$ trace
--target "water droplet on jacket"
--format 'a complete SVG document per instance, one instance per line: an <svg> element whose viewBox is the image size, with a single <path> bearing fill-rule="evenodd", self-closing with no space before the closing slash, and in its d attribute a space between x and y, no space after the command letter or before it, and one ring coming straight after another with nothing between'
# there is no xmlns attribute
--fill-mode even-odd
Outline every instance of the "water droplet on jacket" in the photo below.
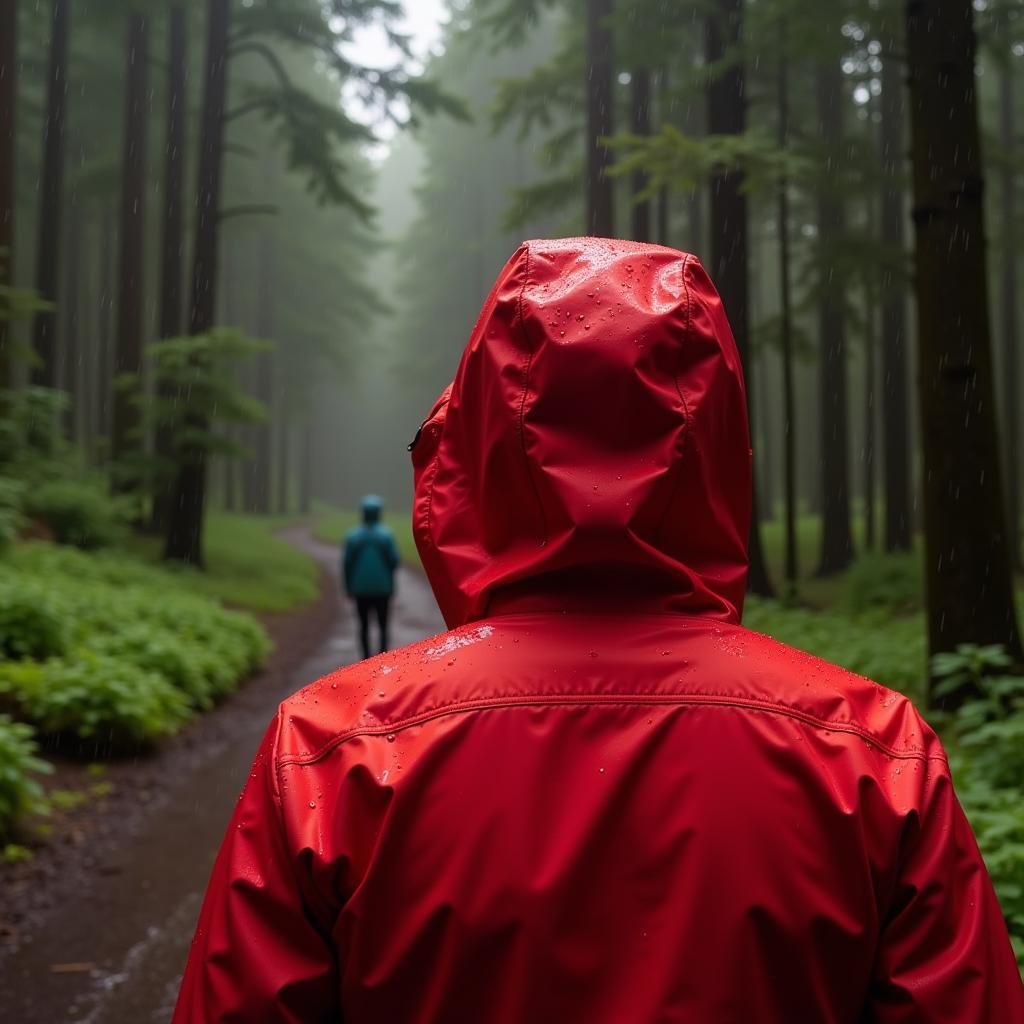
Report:
<svg viewBox="0 0 1024 1024"><path fill-rule="evenodd" d="M315 801L309 801L309 807L311 808L315 808L316 806Z"/></svg>
<svg viewBox="0 0 1024 1024"><path fill-rule="evenodd" d="M599 656L597 651L590 651L588 655L592 658L596 658Z"/></svg>
<svg viewBox="0 0 1024 1024"><path fill-rule="evenodd" d="M382 690L377 692L379 693L377 694L378 698L384 698L386 695L385 691Z"/></svg>
<svg viewBox="0 0 1024 1024"><path fill-rule="evenodd" d="M603 767L599 767L598 771L603 774L604 772L605 774L605 768Z"/></svg>
<svg viewBox="0 0 1024 1024"><path fill-rule="evenodd" d="M388 742L394 742L396 738L395 734L393 733L389 733L386 738Z"/></svg>

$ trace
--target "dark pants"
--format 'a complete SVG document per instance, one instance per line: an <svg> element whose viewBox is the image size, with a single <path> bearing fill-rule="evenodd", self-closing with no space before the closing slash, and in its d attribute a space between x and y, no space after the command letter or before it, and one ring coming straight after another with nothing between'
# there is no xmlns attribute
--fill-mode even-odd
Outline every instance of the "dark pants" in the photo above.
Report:
<svg viewBox="0 0 1024 1024"><path fill-rule="evenodd" d="M391 595L370 597L360 596L355 597L360 624L360 639L364 658L370 657L370 617L372 612L376 616L380 632L380 652L387 651L389 647L388 624Z"/></svg>

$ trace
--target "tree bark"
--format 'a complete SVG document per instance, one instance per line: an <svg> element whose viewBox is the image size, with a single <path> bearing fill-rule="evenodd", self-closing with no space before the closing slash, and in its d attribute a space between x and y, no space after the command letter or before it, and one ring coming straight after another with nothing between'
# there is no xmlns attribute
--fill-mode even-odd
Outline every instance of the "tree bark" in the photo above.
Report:
<svg viewBox="0 0 1024 1024"><path fill-rule="evenodd" d="M656 237L659 244L667 246L671 244L671 192L666 184L659 188L657 196L656 219ZM669 92L670 80L667 68L662 67L657 76L658 90L658 112L661 123L666 124L670 122L671 117L669 109Z"/></svg>
<svg viewBox="0 0 1024 1024"><path fill-rule="evenodd" d="M0 0L0 287L10 285L13 279L14 224L15 214L15 124L17 85L17 0ZM6 320L0 319L0 390L9 389L12 383L12 366L9 339L9 326Z"/></svg>
<svg viewBox="0 0 1024 1024"><path fill-rule="evenodd" d="M184 5L174 2L169 9L168 66L163 216L162 220L159 334L161 339L174 338L182 334L184 229L183 224L187 89L187 21ZM161 531L166 528L172 497L172 481L168 480L158 484L154 497L152 523L154 530ZM173 457L173 438L167 426L161 426L155 434L156 452L162 464L169 464ZM159 384L157 389L161 399L173 398L165 384Z"/></svg>
<svg viewBox="0 0 1024 1024"><path fill-rule="evenodd" d="M168 74L164 179L164 196L161 253L161 287L159 324L160 338L174 338L182 333L183 282L182 263L184 234L183 221L187 91L187 25L184 5L175 3L171 6L169 14Z"/></svg>
<svg viewBox="0 0 1024 1024"><path fill-rule="evenodd" d="M704 219L704 189L700 187L691 188L686 204L688 237L684 248L688 251L697 254L703 258L705 254ZM705 134L706 125L701 116L701 106L695 99L687 102L682 128L686 136L696 138Z"/></svg>
<svg viewBox="0 0 1024 1024"><path fill-rule="evenodd" d="M864 442L863 465L864 476L863 489L865 524L865 547L869 550L875 550L876 544L875 444L875 383L876 375L875 296L869 292L867 296L864 379Z"/></svg>
<svg viewBox="0 0 1024 1024"><path fill-rule="evenodd" d="M65 433L76 442L81 441L82 429L81 407L82 399L83 356L81 351L80 322L80 278L82 243L82 212L78 200L72 195L68 213L67 252L64 262L63 302L61 311L62 337L61 353L62 373L59 386L68 394L69 403L66 412Z"/></svg>
<svg viewBox="0 0 1024 1024"><path fill-rule="evenodd" d="M266 419L255 425L253 497L254 511L268 516L271 511L273 460L273 423L275 410L274 381L274 352L267 351L257 354L256 373L256 395L266 408ZM276 333L274 279L275 275L274 238L268 231L263 234L259 255L259 295L257 311L259 336L272 341Z"/></svg>
<svg viewBox="0 0 1024 1024"><path fill-rule="evenodd" d="M99 297L97 313L97 360L98 364L97 383L97 433L104 442L109 441L111 426L111 380L113 372L113 362L111 357L113 290L114 237L112 209L105 201L100 208L99 281ZM103 455L109 454L106 443L103 444Z"/></svg>
<svg viewBox="0 0 1024 1024"><path fill-rule="evenodd" d="M278 515L288 515L289 509L291 462L291 434L288 421L284 409L284 396L279 393L278 410L277 479L276 511Z"/></svg>
<svg viewBox="0 0 1024 1024"><path fill-rule="evenodd" d="M830 575L845 569L852 561L853 547L850 521L845 298L845 282L836 265L828 266L828 247L841 242L845 233L845 213L843 200L833 178L843 161L843 79L838 59L821 62L817 70L817 93L818 115L827 154L826 175L818 190L818 240L823 278L819 305L821 478L822 486L822 544L818 575Z"/></svg>
<svg viewBox="0 0 1024 1024"><path fill-rule="evenodd" d="M983 186L975 75L976 40L971 0L908 0L905 8L911 119L920 400L924 481L924 519L929 645L932 653L953 650L962 643L1001 644L1019 661L1022 654L1014 601L1009 543L998 453L987 288Z"/></svg>
<svg viewBox="0 0 1024 1024"><path fill-rule="evenodd" d="M793 354L792 301L790 249L789 182L784 177L779 183L777 192L778 250L780 273L780 343L782 358L783 392L783 431L785 547L784 564L787 594L791 598L795 596L798 578L798 553L796 527L796 463L795 396ZM778 145L781 152L788 148L789 124L789 94L787 42L786 25L780 22L779 59L777 73Z"/></svg>
<svg viewBox="0 0 1024 1024"><path fill-rule="evenodd" d="M196 208L195 246L189 331L193 336L206 333L214 326L220 201L222 177L224 122L227 94L228 45L231 16L231 0L207 0L208 19ZM183 454L173 494L164 557L197 565L202 565L202 536L207 462L205 450L198 446ZM189 428L203 432L209 427L201 412L189 416Z"/></svg>
<svg viewBox="0 0 1024 1024"><path fill-rule="evenodd" d="M910 512L911 475L908 413L909 395L906 344L906 298L904 280L887 265L883 274L881 304L882 328L882 414L884 438L885 550L910 550L912 526ZM895 28L883 21L883 45L880 106L881 159L883 175L881 202L882 229L881 238L889 260L902 259L905 251L904 222L905 208L902 178L905 158L904 95L896 51L899 41Z"/></svg>
<svg viewBox="0 0 1024 1024"><path fill-rule="evenodd" d="M312 410L308 410L303 424L302 441L302 446L300 454L300 515L309 516L312 510L312 482L314 437L313 414Z"/></svg>
<svg viewBox="0 0 1024 1024"><path fill-rule="evenodd" d="M638 67L633 70L631 81L631 127L634 134L640 136L648 136L650 131L651 75L647 68ZM647 197L638 201L638 197L648 188L649 176L645 171L639 169L633 172L631 183L632 199L632 239L643 243L651 241L651 202Z"/></svg>
<svg viewBox="0 0 1024 1024"><path fill-rule="evenodd" d="M1011 161L1015 155L1015 129L1013 55L1007 52L1000 76L1000 133L1004 160L1000 176L1002 231L1001 274L1001 306L1003 361L1003 436L1010 557L1014 568L1021 568L1020 522L1019 451L1021 428L1019 382L1016 232L1016 173Z"/></svg>
<svg viewBox="0 0 1024 1024"><path fill-rule="evenodd" d="M50 304L50 308L39 310L35 315L33 329L33 345L37 363L32 370L31 378L34 385L56 387L56 315L53 306L56 302L60 267L61 211L63 194L64 134L67 92L67 58L70 11L69 0L53 0L48 84L43 137L43 162L40 192L40 214L37 252L36 290L40 299Z"/></svg>
<svg viewBox="0 0 1024 1024"><path fill-rule="evenodd" d="M729 170L716 175L711 181L711 260L712 272L735 336L746 379L749 423L755 423L751 406L753 391L753 361L749 346L748 221L747 201L743 190L744 176L740 171ZM741 38L743 0L719 0L717 7L707 18L705 40L707 65L717 65L728 57L729 66L716 71L708 86L708 133L742 135L746 127L746 108L744 70L736 51ZM766 597L774 594L764 561L755 492L749 542L749 589Z"/></svg>
<svg viewBox="0 0 1024 1024"><path fill-rule="evenodd" d="M613 38L610 22L615 0L586 0L586 78L585 85L587 96L586 162L587 172L587 231L593 236L614 237L614 202L613 183L607 172L611 163L610 149L602 141L614 133L614 85Z"/></svg>
<svg viewBox="0 0 1024 1024"><path fill-rule="evenodd" d="M148 121L148 23L145 15L131 14L128 22L124 135L121 190L120 257L117 342L114 364L115 379L112 439L115 490L134 491L137 485L125 477L125 462L140 452L138 399L142 366L142 353L147 129Z"/></svg>

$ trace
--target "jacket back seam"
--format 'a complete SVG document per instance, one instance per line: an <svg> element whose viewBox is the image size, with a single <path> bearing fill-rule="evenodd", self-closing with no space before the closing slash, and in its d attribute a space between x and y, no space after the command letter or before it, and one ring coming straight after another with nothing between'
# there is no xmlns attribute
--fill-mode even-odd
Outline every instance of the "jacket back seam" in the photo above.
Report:
<svg viewBox="0 0 1024 1024"><path fill-rule="evenodd" d="M789 706L750 698L741 698L712 694L640 694L620 693L598 694L567 694L535 693L475 700L437 707L404 718L374 726L359 726L339 733L315 752L303 755L288 755L277 760L278 769L291 764L305 766L316 763L343 743L360 736L376 736L387 735L449 715L511 707L605 705L686 705L731 708L781 715L827 731L841 732L859 737L890 757L903 760L937 761L947 764L945 756L927 754L923 749L899 750L881 741L869 730L855 723L825 719Z"/></svg>

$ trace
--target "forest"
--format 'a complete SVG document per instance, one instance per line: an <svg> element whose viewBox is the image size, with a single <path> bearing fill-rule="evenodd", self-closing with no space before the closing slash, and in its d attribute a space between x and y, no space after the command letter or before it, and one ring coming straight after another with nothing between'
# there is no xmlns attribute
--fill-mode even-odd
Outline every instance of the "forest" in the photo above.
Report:
<svg viewBox="0 0 1024 1024"><path fill-rule="evenodd" d="M71 840L121 813L140 763L178 755L203 718L235 715L235 690L296 652L299 622L341 622L327 569L364 493L382 494L408 570L415 573L408 445L454 368L497 273L523 239L591 235L656 243L697 255L718 287L739 346L748 392L755 488L746 625L908 694L944 739L960 795L995 883L1020 964L1024 964L1024 662L1019 620L1024 564L1018 238L1024 238L1024 0L407 0L0 0L0 879L0 971L28 986L22 942L46 917L31 889L76 855ZM70 954L54 984L88 983L94 1002L116 959ZM93 1019L121 1020L114 1001Z"/></svg>

